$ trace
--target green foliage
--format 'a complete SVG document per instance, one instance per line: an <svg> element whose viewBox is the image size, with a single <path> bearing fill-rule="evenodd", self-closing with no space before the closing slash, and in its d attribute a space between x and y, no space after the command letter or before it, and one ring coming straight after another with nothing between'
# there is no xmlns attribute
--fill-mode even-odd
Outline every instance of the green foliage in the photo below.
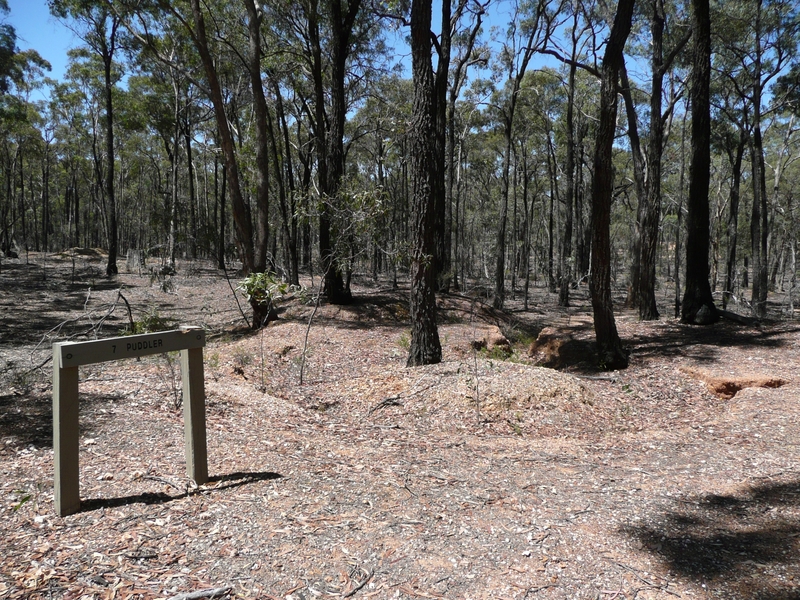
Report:
<svg viewBox="0 0 800 600"><path fill-rule="evenodd" d="M291 294L301 293L304 288L290 284L278 278L276 274L272 272L262 272L260 273L251 273L237 286L237 290L241 291L251 305L257 305L261 306L272 307L277 299L284 297Z"/></svg>
<svg viewBox="0 0 800 600"><path fill-rule="evenodd" d="M400 337L398 341L399 346L404 350L408 351L410 347L410 332L404 332Z"/></svg>
<svg viewBox="0 0 800 600"><path fill-rule="evenodd" d="M172 326L170 320L160 316L156 309L149 310L139 319L133 322L132 328L126 329L124 332L125 335L134 335L169 330Z"/></svg>
<svg viewBox="0 0 800 600"><path fill-rule="evenodd" d="M505 361L511 358L513 354L513 350L507 346L501 346L497 345L490 349L485 348L481 350L481 354L486 358L490 360Z"/></svg>
<svg viewBox="0 0 800 600"><path fill-rule="evenodd" d="M20 496L17 503L12 507L12 512L16 512L26 503L32 499L33 495L22 490L15 490L15 493L19 494Z"/></svg>

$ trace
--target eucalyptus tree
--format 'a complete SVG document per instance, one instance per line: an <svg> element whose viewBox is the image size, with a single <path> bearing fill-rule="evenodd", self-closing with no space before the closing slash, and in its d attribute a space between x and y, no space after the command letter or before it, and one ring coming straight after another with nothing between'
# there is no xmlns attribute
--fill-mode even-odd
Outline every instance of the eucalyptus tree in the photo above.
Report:
<svg viewBox="0 0 800 600"><path fill-rule="evenodd" d="M667 130L676 105L684 93L679 79L673 79L665 91L664 81L690 38L690 32L678 5L668 6L661 0L649 0L645 3L650 35L645 41L649 50L650 74L648 124L644 128L646 132L645 150L640 138L639 123L641 111L637 112L632 88L625 66L622 71L621 93L625 101L628 125L628 132L638 199L637 218L634 242L628 304L638 309L640 320L656 320L659 315L655 299L657 253L660 225L662 193L662 158Z"/></svg>
<svg viewBox="0 0 800 600"><path fill-rule="evenodd" d="M433 259L437 277L437 287L445 290L449 288L452 276L450 266L451 243L450 194L448 178L452 176L452 155L448 150L448 141L452 149L452 108L465 80L470 63L486 63L486 58L482 53L472 56L481 28L484 14L491 1L482 4L477 0L459 0L455 2L441 2L441 30L434 48L437 60L434 72L435 105L434 110L435 118L434 141L435 145L434 206L435 251ZM457 52L456 60L451 71L453 44Z"/></svg>
<svg viewBox="0 0 800 600"><path fill-rule="evenodd" d="M231 66L230 56L225 56L222 49L233 50L227 43L228 27L229 23L222 14L228 5L202 3L198 0L189 0L188 5L184 3L173 3L166 0L152 0L148 2L132 4L127 7L130 18L125 20L125 25L138 42L149 47L158 59L169 65L181 66L183 55L174 59L164 52L159 52L159 40L162 36L180 38L187 36L199 59L201 79L194 79L193 83L202 89L210 102L216 124L216 136L225 165L224 180L231 202L236 244L245 275L262 269L265 263L266 242L260 237L256 239L251 211L244 194L235 133L242 135L240 128L235 131L230 122L237 121L237 115L229 101L237 95L225 89L223 75ZM207 21L211 21L212 27L210 33ZM224 267L224 259L220 254L220 262Z"/></svg>
<svg viewBox="0 0 800 600"><path fill-rule="evenodd" d="M363 99L369 83L381 71L375 61L386 53L378 14L370 9L360 0L335 0L328 2L305 0L298 3L283 1L268 5L271 35L275 42L271 60L282 60L284 65L282 82L295 94L295 99L304 111L304 119L312 135L319 199L317 212L319 249L324 281L324 293L328 301L335 304L347 303L352 299L349 284L349 257L353 252L349 231L351 220L347 206L346 131L347 116Z"/></svg>
<svg viewBox="0 0 800 600"><path fill-rule="evenodd" d="M45 120L43 103L33 101L32 92L45 84L44 71L50 69L50 65L34 50L18 51L14 27L5 23L0 23L0 130L3 140L0 156L4 181L0 195L0 249L7 252L13 247L12 238L16 241L15 229L18 223L21 229L19 241L25 248L29 247L29 231L33 237L33 243L37 250L40 246L40 224L43 243L46 248L50 215L50 204L47 189L41 188L41 207L34 202L33 185L42 186L47 179L51 162L50 144L53 137L49 134L42 134ZM29 207L34 221L32 230L27 225L26 218ZM5 2L0 2L0 14L7 13L8 8ZM28 180L27 188L30 199L27 208L25 202L26 176ZM38 170L33 167L37 162L42 165L41 177L37 177ZM27 169L24 163L27 157Z"/></svg>
<svg viewBox="0 0 800 600"><path fill-rule="evenodd" d="M756 316L765 317L768 285L769 196L767 192L763 122L768 113L779 108L783 97L774 97L771 106L767 105L769 87L796 57L800 32L797 3L786 0L757 0L753 2L734 2L716 3L712 5L716 47L715 69L726 85L731 86L739 98L740 110L746 110L750 136L749 144L752 179L753 204L750 224L751 254L753 268L752 303Z"/></svg>
<svg viewBox="0 0 800 600"><path fill-rule="evenodd" d="M711 24L709 0L691 0L691 25L692 29L690 97L691 109L691 150L687 220L686 267L685 289L681 306L681 320L686 323L706 325L718 321L719 315L714 304L709 279L709 197L710 159L710 90L711 68Z"/></svg>
<svg viewBox="0 0 800 600"><path fill-rule="evenodd" d="M632 26L634 0L620 0L608 38L602 63L599 117L594 159L594 174L592 186L592 269L590 283L598 355L601 368L610 370L628 367L628 357L619 337L614 318L611 294L611 259L609 234L611 199L613 190L613 145L616 127L617 99L617 81L624 64L623 50Z"/></svg>
<svg viewBox="0 0 800 600"><path fill-rule="evenodd" d="M366 227L370 232L368 245L373 279L389 269L396 278L397 268L407 254L405 250L408 213L408 173L409 123L411 119L411 101L414 92L412 82L395 75L390 75L377 81L372 94L353 116L349 122L348 133L351 141L348 157L351 176L355 173L359 183L356 192L365 198L371 196L373 200L372 210L362 213L369 222Z"/></svg>
<svg viewBox="0 0 800 600"><path fill-rule="evenodd" d="M88 168L88 156L92 155L88 147L86 132L92 120L85 104L83 91L66 81L56 84L51 91L49 106L50 119L53 124L53 131L56 154L60 157L53 182L56 193L63 195L61 205L60 245L65 247L81 245L81 211L83 194L82 185L86 180L91 178L92 169ZM70 69L66 73L69 78Z"/></svg>
<svg viewBox="0 0 800 600"><path fill-rule="evenodd" d="M145 50L140 56L140 74L131 76L128 81L128 99L132 105L127 109L130 115L129 122L138 129L149 129L161 140L164 151L170 165L169 200L166 204L166 252L167 266L174 270L178 245L179 213L179 167L181 156L181 115L187 108L188 81L174 65L149 58ZM172 48L168 53L174 57L177 49Z"/></svg>
<svg viewBox="0 0 800 600"><path fill-rule="evenodd" d="M497 228L496 257L493 307L502 308L505 300L506 238L510 189L510 170L512 157L514 120L516 107L521 90L521 85L530 62L536 52L543 44L549 33L545 26L547 5L542 1L534 1L523 5L515 0L513 4L513 15L495 65L499 77L506 77L506 83L501 98L496 104L500 113L505 142L501 180L502 188Z"/></svg>
<svg viewBox="0 0 800 600"><path fill-rule="evenodd" d="M526 74L521 89L526 93L520 93L516 109L517 117L514 140L525 141L525 153L517 155L517 160L526 163L526 170L521 176L524 182L531 174L529 169L540 168L542 184L547 183L546 206L542 206L542 221L547 224L544 229L547 240L547 248L543 251L548 288L552 291L556 291L558 284L556 259L559 215L564 192L558 182L562 179L565 147L561 143L565 110L567 102L562 74L551 68L548 67Z"/></svg>
<svg viewBox="0 0 800 600"><path fill-rule="evenodd" d="M64 81L55 87L54 92L65 104L72 138L61 138L63 143L68 145L70 153L75 152L77 156L91 164L91 185L85 186L79 177L73 183L71 190L74 194L75 210L79 209L82 197L86 199L83 203L84 210L81 214L84 230L84 242L96 246L102 245L99 234L101 229L106 242L110 244L112 208L106 191L109 159L106 144L108 140L105 115L105 97L103 67L100 59L85 48L77 48L69 51L69 61ZM118 215L114 209L113 220L115 229ZM83 169L72 171L76 177L82 174ZM56 135L63 135L67 131L61 130ZM76 163L70 161L70 167L76 167ZM116 160L112 152L111 161Z"/></svg>
<svg viewBox="0 0 800 600"><path fill-rule="evenodd" d="M554 194L558 176L554 172L554 162L561 161L561 156L555 156L556 146L554 140L565 103L565 97L560 73L550 68L544 68L527 74L522 86L533 93L521 94L517 108L518 124L515 130L515 177L518 183L515 188L521 188L518 194L514 195L516 214L517 210L517 195L521 196L521 214L516 227L515 271L520 270L524 279L523 302L527 308L530 277L530 261L532 252L546 257L544 261L548 284L555 283L553 258L556 203ZM540 232L547 240L547 249L541 251L533 246L533 235Z"/></svg>
<svg viewBox="0 0 800 600"><path fill-rule="evenodd" d="M93 54L97 56L102 66L104 105L105 153L105 169L102 189L107 206L104 214L107 223L108 261L106 268L106 275L111 276L118 274L117 259L118 248L117 229L117 207L114 186L115 182L114 167L114 89L122 74L115 57L120 39L121 18L101 0L48 0L50 11L65 22L82 39Z"/></svg>
<svg viewBox="0 0 800 600"><path fill-rule="evenodd" d="M459 197L456 182L457 175L456 152L456 134L460 127L456 120L456 105L467 79L469 69L476 66L481 67L487 65L490 52L488 45L482 44L479 36L482 31L483 19L491 3L480 4L479 2L469 3L461 1L459 5L459 11L471 20L465 28L451 36L452 46L452 67L450 71L446 118L446 152L444 157L445 207L444 221L437 241L441 251L439 270L439 286L446 291L451 284L458 290L459 284L457 275L458 270L453 268L452 263L458 238Z"/></svg>
<svg viewBox="0 0 800 600"><path fill-rule="evenodd" d="M412 245L411 254L411 283L410 306L412 331L407 366L416 366L439 363L443 357L436 320L437 311L435 294L436 272L432 259L435 251L435 197L436 191L433 179L437 175L436 142L436 81L431 60L432 48L431 32L432 12L432 0L412 0L410 23L414 93L412 120L410 132L411 144L412 209L411 222Z"/></svg>

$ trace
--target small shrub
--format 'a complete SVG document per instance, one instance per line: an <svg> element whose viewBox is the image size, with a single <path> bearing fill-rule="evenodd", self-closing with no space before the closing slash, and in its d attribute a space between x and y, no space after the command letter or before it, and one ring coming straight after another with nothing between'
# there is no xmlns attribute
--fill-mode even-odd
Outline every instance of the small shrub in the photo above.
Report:
<svg viewBox="0 0 800 600"><path fill-rule="evenodd" d="M288 283L277 278L277 274L270 272L262 272L260 273L252 273L239 283L237 289L243 293L251 305L256 305L265 306L271 308L276 300L287 295L299 292L303 289Z"/></svg>
<svg viewBox="0 0 800 600"><path fill-rule="evenodd" d="M250 365L253 361L253 356L246 350L240 347L236 347L233 351L233 356L236 366L242 369L245 367Z"/></svg>
<svg viewBox="0 0 800 600"><path fill-rule="evenodd" d="M134 335L154 332L165 331L171 328L171 324L169 319L160 316L156 309L152 309L151 311L147 311L139 320L134 321L132 327L123 332L127 335Z"/></svg>
<svg viewBox="0 0 800 600"><path fill-rule="evenodd" d="M408 351L410 348L411 339L410 338L410 333L402 333L398 341L399 346L404 350Z"/></svg>

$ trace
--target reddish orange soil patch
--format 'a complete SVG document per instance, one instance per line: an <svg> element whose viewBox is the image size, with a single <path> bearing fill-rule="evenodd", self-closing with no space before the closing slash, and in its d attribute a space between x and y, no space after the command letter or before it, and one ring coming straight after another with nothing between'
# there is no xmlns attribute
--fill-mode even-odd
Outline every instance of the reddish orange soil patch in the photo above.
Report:
<svg viewBox="0 0 800 600"><path fill-rule="evenodd" d="M710 391L717 396L724 399L728 399L732 398L742 389L755 387L766 388L778 388L788 383L787 380L774 376L759 374L751 374L743 376L733 376L715 375L705 371L693 368L686 368L681 369L689 375L706 383Z"/></svg>

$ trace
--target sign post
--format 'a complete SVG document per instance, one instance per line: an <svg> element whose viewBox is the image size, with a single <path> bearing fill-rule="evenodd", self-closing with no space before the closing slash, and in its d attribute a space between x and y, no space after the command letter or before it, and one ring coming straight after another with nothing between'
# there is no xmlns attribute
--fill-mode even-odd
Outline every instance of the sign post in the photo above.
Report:
<svg viewBox="0 0 800 600"><path fill-rule="evenodd" d="M79 483L79 427L78 376L79 366L173 351L181 351L181 366L187 475L198 484L206 483L208 479L203 358L202 349L205 344L205 331L199 327L183 327L177 330L83 342L63 342L53 344L54 373L53 377L54 493L56 512L61 517L77 512L80 508Z"/></svg>

